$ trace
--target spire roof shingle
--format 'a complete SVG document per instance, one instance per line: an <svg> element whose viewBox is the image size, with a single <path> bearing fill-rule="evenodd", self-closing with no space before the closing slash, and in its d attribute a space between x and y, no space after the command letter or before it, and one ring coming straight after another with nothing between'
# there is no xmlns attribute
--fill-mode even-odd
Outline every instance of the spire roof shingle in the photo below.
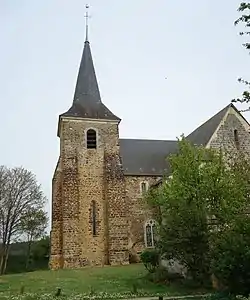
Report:
<svg viewBox="0 0 250 300"><path fill-rule="evenodd" d="M82 57L78 74L74 97L72 105L70 109L66 112L60 115L62 116L71 117L77 117L94 119L115 120L120 121L120 119L116 116L102 103L100 93L96 76L92 57L91 53L90 44L88 40L86 40L84 46Z"/></svg>

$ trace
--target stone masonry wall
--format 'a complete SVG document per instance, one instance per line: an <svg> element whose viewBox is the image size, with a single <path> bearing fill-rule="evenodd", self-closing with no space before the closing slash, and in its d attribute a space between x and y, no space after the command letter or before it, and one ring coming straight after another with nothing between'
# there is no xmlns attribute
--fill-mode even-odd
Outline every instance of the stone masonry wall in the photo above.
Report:
<svg viewBox="0 0 250 300"><path fill-rule="evenodd" d="M106 178L106 199L107 203L108 233L108 249L109 263L112 265L125 264L129 264L128 243L128 234L129 230L128 223L128 204L126 200L125 186L125 182L124 177L118 145L118 140L116 140L117 146L114 146L112 152L106 153L105 158L105 162L106 170L105 168Z"/></svg>
<svg viewBox="0 0 250 300"><path fill-rule="evenodd" d="M236 145L234 139L234 130L236 129L238 133L239 147L240 150L250 153L250 139L249 126L236 111L231 107L229 113L226 117L222 122L220 126L217 131L212 138L208 146L214 148L219 148L221 147L230 152L236 151Z"/></svg>
<svg viewBox="0 0 250 300"><path fill-rule="evenodd" d="M119 148L118 124L114 122L102 121L92 121L76 119L63 118L61 121L60 138L61 142L60 156L61 154L61 179L62 193L61 197L62 219L62 254L64 262L63 268L72 268L81 267L87 265L98 265L110 263L126 263L127 259L127 243L128 231L126 215L126 207L124 181L122 167L120 163ZM89 128L96 130L97 134L97 149L86 149L86 133ZM93 223L92 212L93 200L96 204L96 234L93 236ZM57 198L53 196L53 204ZM108 227L108 219L111 223ZM56 223L52 220L52 226ZM57 248L53 244L52 247Z"/></svg>
<svg viewBox="0 0 250 300"><path fill-rule="evenodd" d="M61 202L62 198L61 193L61 169L60 165L61 165L60 157L59 157L55 172L52 181L52 197L53 201L52 202L52 228L50 237L51 241L51 250L50 260L49 264L51 269L57 269L62 268L63 264L62 255L62 212L61 208L62 204Z"/></svg>
<svg viewBox="0 0 250 300"><path fill-rule="evenodd" d="M144 225L146 221L154 217L154 212L145 202L141 192L141 182L148 182L148 187L160 178L153 176L124 176L120 157L118 124L114 122L102 121L93 121L65 118L61 121L60 138L60 156L53 179L52 188L52 219L50 267L54 269L61 268L74 268L89 265L118 264L127 264L129 252L136 260L140 259L138 255L145 247L144 238ZM208 145L208 147L218 148L224 146L230 151L235 151L234 130L237 129L238 133L240 149L250 153L250 141L249 126L234 109L230 108L229 113L224 119ZM86 131L91 128L97 131L97 149L86 149ZM92 201L96 202L96 234L93 235Z"/></svg>
<svg viewBox="0 0 250 300"><path fill-rule="evenodd" d="M141 183L146 182L149 186L157 181L160 177L150 176L125 176L126 188L127 200L129 211L128 217L129 225L129 232L128 249L131 256L133 256L133 260L139 261L139 253L145 248L144 235L144 225L146 221L150 219L154 219L154 212L151 207L149 207L146 203L141 190Z"/></svg>
<svg viewBox="0 0 250 300"><path fill-rule="evenodd" d="M69 122L61 122L60 141L60 154L62 162L61 166L62 174L62 212L63 224L62 228L63 242L63 247L62 251L63 259L63 268L71 268L78 267L82 265L80 238L79 217L80 216L79 189L78 163L79 162L78 151L78 135L73 124Z"/></svg>

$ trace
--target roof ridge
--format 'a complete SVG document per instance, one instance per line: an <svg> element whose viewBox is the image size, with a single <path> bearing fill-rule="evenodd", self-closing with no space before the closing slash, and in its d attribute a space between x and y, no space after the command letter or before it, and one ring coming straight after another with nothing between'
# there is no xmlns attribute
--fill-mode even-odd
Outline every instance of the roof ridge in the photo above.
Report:
<svg viewBox="0 0 250 300"><path fill-rule="evenodd" d="M232 107L232 103L230 103L206 121L199 126L187 136L187 139L196 144L203 145L205 146L208 142L215 131L219 125L221 121L230 107Z"/></svg>
<svg viewBox="0 0 250 300"><path fill-rule="evenodd" d="M233 103L231 103L231 107L234 108L234 109L246 122L250 127L250 123L249 122L244 116L237 108Z"/></svg>

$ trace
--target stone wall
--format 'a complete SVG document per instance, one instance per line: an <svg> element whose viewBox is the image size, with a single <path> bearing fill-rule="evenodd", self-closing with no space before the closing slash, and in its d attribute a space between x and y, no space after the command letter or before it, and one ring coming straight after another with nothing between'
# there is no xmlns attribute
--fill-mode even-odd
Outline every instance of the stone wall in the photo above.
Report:
<svg viewBox="0 0 250 300"><path fill-rule="evenodd" d="M149 186L157 181L160 177L152 176L125 176L126 188L127 200L129 211L128 217L129 226L129 230L128 249L130 253L133 257L133 260L138 261L139 259L139 253L145 248L144 235L144 225L146 221L150 219L154 219L154 212L151 207L148 206L143 196L141 189L141 183L146 182Z"/></svg>
<svg viewBox="0 0 250 300"><path fill-rule="evenodd" d="M230 108L228 114L227 113L217 130L212 137L210 143L209 141L208 147L217 148L221 147L225 149L224 150L229 152L236 151L236 146L234 138L234 130L237 130L238 137L239 143L239 150L250 153L250 139L249 126L245 120L232 108Z"/></svg>
<svg viewBox="0 0 250 300"><path fill-rule="evenodd" d="M109 263L113 265L122 264L129 264L128 245L128 233L129 229L128 224L128 204L126 200L125 185L124 176L122 168L121 160L118 149L119 148L115 147L112 152L106 152L105 158L106 174L106 188L107 204L108 232Z"/></svg>
<svg viewBox="0 0 250 300"><path fill-rule="evenodd" d="M118 264L128 264L130 252L134 260L139 260L138 254L145 248L144 235L144 226L146 221L155 218L153 209L146 204L141 191L141 183L146 182L149 186L157 181L160 177L150 176L124 176L120 155L118 123L114 121L104 121L67 118L63 118L60 123L60 156L52 182L52 219L50 267L54 269L59 268L74 268L89 265ZM234 130L237 129L240 149L250 152L250 143L249 124L231 107L207 146L217 148L223 146L230 151L235 151ZM97 149L86 149L86 131L91 128L97 131ZM93 200L96 205L96 233L93 235Z"/></svg>
<svg viewBox="0 0 250 300"><path fill-rule="evenodd" d="M78 119L62 118L60 128L61 181L54 181L54 191L59 190L61 185L61 197L53 194L52 219L52 237L57 230L55 219L55 210L57 206L55 203L61 201L61 213L62 223L61 227L62 243L62 249L59 249L61 244L56 242L57 238L52 238L52 245L53 253L62 253L64 268L74 268L89 265L113 264L128 263L128 255L127 251L128 237L127 209L126 205L125 185L119 153L119 146L118 123L106 121L93 121ZM91 128L97 132L97 149L87 149L86 144L86 131ZM96 204L96 235L93 234L92 204L94 200ZM51 251L51 263L52 269L56 264Z"/></svg>
<svg viewBox="0 0 250 300"><path fill-rule="evenodd" d="M49 264L51 269L58 269L62 267L63 266L62 249L62 209L61 210L62 205L61 186L61 165L60 156L58 160L58 161L52 181L52 200L53 198L52 205L52 228L50 236L51 242L51 250L50 260Z"/></svg>

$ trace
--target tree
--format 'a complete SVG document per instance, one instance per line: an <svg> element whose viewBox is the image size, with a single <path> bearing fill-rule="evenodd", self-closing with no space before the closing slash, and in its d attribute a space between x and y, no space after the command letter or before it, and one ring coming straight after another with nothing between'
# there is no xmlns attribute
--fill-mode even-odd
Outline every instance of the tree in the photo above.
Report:
<svg viewBox="0 0 250 300"><path fill-rule="evenodd" d="M239 207L238 212L231 216L229 220L227 220L227 226L222 227L214 234L210 244L211 262L211 271L215 276L220 288L228 292L233 295L241 295L248 297L250 293L250 228L249 205L250 175L250 164L249 155L247 149L234 153L227 151L227 156L230 162L229 164L231 171L237 179L238 185L238 189L240 197L244 198L242 208ZM232 201L236 201L233 198Z"/></svg>
<svg viewBox="0 0 250 300"><path fill-rule="evenodd" d="M249 29L250 25L250 3L249 1L247 2L242 2L239 7L238 10L238 11L242 13L242 16L238 18L235 22L235 25L242 24L248 29ZM249 103L250 101L250 82L241 78L238 79L239 82L244 84L248 90L245 90L242 94L241 98L233 99L232 102ZM248 31L242 31L241 30L240 35L245 36L243 35L248 36L250 35L250 31L246 30ZM250 49L250 43L248 42L247 42L242 45L249 51ZM248 108L243 111L246 111L250 109L250 107L249 106Z"/></svg>
<svg viewBox="0 0 250 300"><path fill-rule="evenodd" d="M46 201L40 186L36 180L35 175L21 167L12 168L12 169L1 166L0 169L0 241L0 275L5 273L9 252L9 246L12 240L22 233L22 221L30 211L39 211L43 209Z"/></svg>
<svg viewBox="0 0 250 300"><path fill-rule="evenodd" d="M49 256L50 248L50 240L49 236L46 236L41 239L37 241L33 244L32 251L32 253L34 260L38 261L41 260L48 260Z"/></svg>
<svg viewBox="0 0 250 300"><path fill-rule="evenodd" d="M249 197L245 184L246 181L240 176L235 176L240 174L240 168L230 168L228 163L222 154L222 152L192 145L183 138L179 142L179 152L171 156L169 160L172 173L172 177L165 181L157 191L153 191L148 194L148 202L152 204L158 204L161 208L161 217L162 221L159 226L159 241L157 247L159 247L161 254L168 259L173 259L178 260L181 264L187 268L190 275L196 282L202 283L210 274L210 265L211 255L210 248L211 244L218 232L222 232L232 223L236 215L246 211L247 204ZM229 163L233 164L234 160Z"/></svg>
<svg viewBox="0 0 250 300"><path fill-rule="evenodd" d="M28 269L30 261L32 243L36 240L42 237L45 233L46 227L47 229L48 221L47 212L41 209L37 209L32 207L27 212L22 218L21 221L21 230L26 237L27 244L26 263L26 269Z"/></svg>
<svg viewBox="0 0 250 300"><path fill-rule="evenodd" d="M246 215L237 217L237 220L230 226L217 234L211 249L211 270L219 282L221 288L233 295L241 295L248 297L250 293L250 218Z"/></svg>

